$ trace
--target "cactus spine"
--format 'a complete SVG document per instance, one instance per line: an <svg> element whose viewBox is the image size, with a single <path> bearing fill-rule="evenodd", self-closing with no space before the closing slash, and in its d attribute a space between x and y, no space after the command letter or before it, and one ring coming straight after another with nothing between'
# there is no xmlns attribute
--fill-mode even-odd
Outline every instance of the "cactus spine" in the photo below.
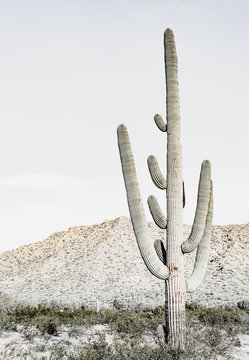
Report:
<svg viewBox="0 0 249 360"><path fill-rule="evenodd" d="M185 299L186 291L192 291L196 289L204 278L207 265L211 233L213 200L210 162L206 160L202 163L198 191L196 211L191 233L187 240L183 242L183 209L185 202L184 186L182 176L182 150L180 138L180 114L177 61L174 35L171 29L167 29L164 34L166 91L167 124L165 124L161 116L157 114L154 118L156 124L161 131L167 133L167 173L165 179L160 170L156 158L151 155L148 159L148 166L154 184L159 188L166 191L167 207L167 221L154 196L148 198L149 207L155 223L161 228L167 228L167 235L166 246L159 240L153 242L149 236L137 179L135 165L130 145L127 129L122 123L118 128L118 143L130 214L133 227L141 255L147 267L153 275L165 281L165 316L166 320L165 333L166 340L174 348L183 350L185 346ZM184 254L192 251L197 248L196 258L193 272L189 279L184 278Z"/></svg>

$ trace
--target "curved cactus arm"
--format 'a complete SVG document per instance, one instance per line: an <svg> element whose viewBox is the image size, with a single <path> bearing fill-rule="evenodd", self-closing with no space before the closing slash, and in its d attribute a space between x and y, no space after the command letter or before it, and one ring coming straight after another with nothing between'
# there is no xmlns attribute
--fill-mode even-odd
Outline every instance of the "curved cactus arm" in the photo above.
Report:
<svg viewBox="0 0 249 360"><path fill-rule="evenodd" d="M161 116L162 115L156 114L154 117L155 122L157 126L161 131L166 132L167 130L167 126L163 120Z"/></svg>
<svg viewBox="0 0 249 360"><path fill-rule="evenodd" d="M193 251L198 245L203 235L207 216L209 200L210 189L211 171L211 165L209 161L205 160L202 164L199 183L198 192L197 203L194 221L190 235L186 241L184 241L181 247L183 253L189 253Z"/></svg>
<svg viewBox="0 0 249 360"><path fill-rule="evenodd" d="M187 291L190 292L194 291L201 283L205 275L208 262L209 249L210 247L211 233L213 213L213 186L211 180L210 185L210 196L205 228L203 236L198 246L195 261L194 269L190 277L186 280Z"/></svg>
<svg viewBox="0 0 249 360"><path fill-rule="evenodd" d="M166 252L163 242L160 240L158 239L154 241L154 246L157 254L160 260L165 264L166 264Z"/></svg>
<svg viewBox="0 0 249 360"><path fill-rule="evenodd" d="M156 157L152 155L150 155L147 160L149 170L153 183L160 189L165 190L167 186L166 181L159 167Z"/></svg>
<svg viewBox="0 0 249 360"><path fill-rule="evenodd" d="M169 270L159 259L156 253L153 242L150 237L147 227L147 224L137 179L135 165L131 148L127 129L124 124L120 124L117 131L118 137L118 143L122 168L126 190L129 209L133 228L136 238L141 255L149 271L154 275L160 279L165 280L169 277Z"/></svg>
<svg viewBox="0 0 249 360"><path fill-rule="evenodd" d="M147 200L150 211L154 221L158 227L159 226L162 229L166 229L167 222L165 217L161 209L155 196L151 195L152 196L149 196Z"/></svg>

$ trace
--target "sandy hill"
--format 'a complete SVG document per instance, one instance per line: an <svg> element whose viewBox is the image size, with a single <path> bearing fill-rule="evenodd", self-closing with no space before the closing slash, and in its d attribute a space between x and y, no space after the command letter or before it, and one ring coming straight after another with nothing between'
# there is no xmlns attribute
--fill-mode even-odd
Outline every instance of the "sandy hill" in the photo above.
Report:
<svg viewBox="0 0 249 360"><path fill-rule="evenodd" d="M133 232L130 220L124 216L114 220L106 221L100 224L91 226L78 226L72 227L65 231L55 233L43 241L23 246L0 254L0 285L2 296L8 306L17 302L33 304L43 303L53 305L60 305L87 306L96 307L97 298L101 307L111 307L114 301L124 306L140 305L145 306L155 306L163 304L164 294L164 282L151 275L142 261ZM212 235L212 245L207 273L203 283L197 291L187 296L188 301L197 301L210 306L221 304L235 304L239 301L249 300L249 224L244 225L213 226ZM152 223L148 223L149 230L155 238L164 239L165 232ZM186 273L190 274L194 263L194 253L185 257ZM184 236L187 237L190 231L190 226L184 225Z"/></svg>

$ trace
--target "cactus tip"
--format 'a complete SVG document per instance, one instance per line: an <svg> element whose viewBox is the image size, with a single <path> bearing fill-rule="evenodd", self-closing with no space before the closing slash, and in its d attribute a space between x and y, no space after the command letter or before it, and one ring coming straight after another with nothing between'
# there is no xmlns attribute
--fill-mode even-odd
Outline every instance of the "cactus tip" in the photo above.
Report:
<svg viewBox="0 0 249 360"><path fill-rule="evenodd" d="M173 34L173 30L171 28L167 28L164 33L165 35L168 34Z"/></svg>
<svg viewBox="0 0 249 360"><path fill-rule="evenodd" d="M172 29L171 28L167 28L164 33L164 38L169 37L173 37L174 39L174 33Z"/></svg>
<svg viewBox="0 0 249 360"><path fill-rule="evenodd" d="M202 163L201 167L204 168L202 167L206 168L211 169L211 164L209 160L204 160Z"/></svg>
<svg viewBox="0 0 249 360"><path fill-rule="evenodd" d="M126 127L124 124L120 124L118 127L118 129L122 130L127 128Z"/></svg>
<svg viewBox="0 0 249 360"><path fill-rule="evenodd" d="M120 124L117 129L118 136L119 135L123 133L127 133L128 135L128 132L126 126L124 124Z"/></svg>

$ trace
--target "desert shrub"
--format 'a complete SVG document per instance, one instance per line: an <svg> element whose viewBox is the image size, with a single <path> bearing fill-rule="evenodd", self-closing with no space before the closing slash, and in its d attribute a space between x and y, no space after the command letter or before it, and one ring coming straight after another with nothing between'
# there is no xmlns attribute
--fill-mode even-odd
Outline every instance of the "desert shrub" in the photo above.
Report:
<svg viewBox="0 0 249 360"><path fill-rule="evenodd" d="M98 339L93 341L90 343L85 351L85 359L94 360L111 359L113 355L113 352L111 346L106 342L105 335L101 334L98 334Z"/></svg>
<svg viewBox="0 0 249 360"><path fill-rule="evenodd" d="M212 329L207 329L205 332L205 339L207 342L211 347L212 348L214 348L221 344L223 340L224 333L219 329L215 328L210 328Z"/></svg>
<svg viewBox="0 0 249 360"><path fill-rule="evenodd" d="M63 309L55 309L43 306L44 305L38 305L37 307L33 307L29 306L16 308L15 311L7 312L0 312L0 323L1 327L5 328L11 323L33 326L38 326L40 322L51 319L51 321L55 321L57 326L64 325L62 324L82 325L82 326L86 324L86 322L90 323L90 324L98 322L98 317L96 311L92 310L86 310L81 309L73 310L69 308Z"/></svg>
<svg viewBox="0 0 249 360"><path fill-rule="evenodd" d="M119 333L123 333L130 334L130 336L139 336L144 332L145 328L145 322L139 316L135 316L137 315L129 312L124 314L117 319L117 321L111 324L111 328Z"/></svg>
<svg viewBox="0 0 249 360"><path fill-rule="evenodd" d="M242 310L247 310L249 313L249 301L245 300L244 300L242 301L241 301L237 303L237 307Z"/></svg>
<svg viewBox="0 0 249 360"><path fill-rule="evenodd" d="M42 335L47 334L57 336L57 328L58 324L56 321L56 319L49 318L45 316L44 317L40 319L39 324L38 322L37 327L40 331Z"/></svg>
<svg viewBox="0 0 249 360"><path fill-rule="evenodd" d="M119 334L123 333L128 334L133 337L139 336L146 331L151 332L155 332L158 324L163 322L164 318L163 311L155 309L154 310L146 309L147 310L137 311L127 310L125 311L107 310L99 312L99 321L103 324L109 325L112 330L118 332Z"/></svg>
<svg viewBox="0 0 249 360"><path fill-rule="evenodd" d="M247 315L245 311L232 307L224 306L226 307L220 307L206 308L203 306L196 303L192 303L187 306L187 315L188 319L194 318L205 324L215 326L221 326L224 328L229 329L230 327L234 327L234 325L240 325L242 317L249 320L249 316Z"/></svg>
<svg viewBox="0 0 249 360"><path fill-rule="evenodd" d="M124 310L124 306L115 298L113 302L113 308L117 310Z"/></svg>

